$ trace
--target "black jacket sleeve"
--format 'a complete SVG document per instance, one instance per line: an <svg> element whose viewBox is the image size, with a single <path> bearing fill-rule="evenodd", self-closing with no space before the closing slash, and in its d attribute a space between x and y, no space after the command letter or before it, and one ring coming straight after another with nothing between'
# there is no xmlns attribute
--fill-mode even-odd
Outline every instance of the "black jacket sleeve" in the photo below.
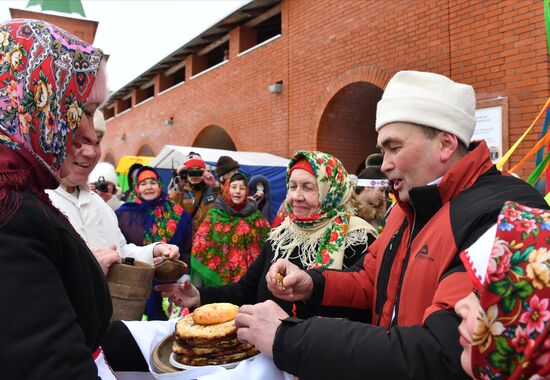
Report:
<svg viewBox="0 0 550 380"><path fill-rule="evenodd" d="M460 365L460 356L462 349L458 342L459 338L458 331L459 317L451 311L441 311L433 314L428 318L423 326L395 327L386 332L384 328L362 323L328 318L313 318L306 320L286 319L277 331L273 347L274 361L278 368L298 376L301 380L344 379L350 380L357 379L423 379L468 379Z"/></svg>

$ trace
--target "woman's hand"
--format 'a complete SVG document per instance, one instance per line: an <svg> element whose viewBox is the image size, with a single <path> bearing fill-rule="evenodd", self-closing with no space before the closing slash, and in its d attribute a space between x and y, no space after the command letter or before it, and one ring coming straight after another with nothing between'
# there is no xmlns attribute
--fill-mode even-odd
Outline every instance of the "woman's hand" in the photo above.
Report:
<svg viewBox="0 0 550 380"><path fill-rule="evenodd" d="M308 300L311 296L313 291L313 280L307 273L286 259L279 259L271 266L266 276L266 280L268 288L272 293L275 296L283 300L290 301Z"/></svg>
<svg viewBox="0 0 550 380"><path fill-rule="evenodd" d="M170 302L182 307L195 307L200 306L200 294L196 287L191 284L189 280L188 280L183 284L176 283L172 284L163 284L155 286L155 290L161 293L161 297L168 297Z"/></svg>
<svg viewBox="0 0 550 380"><path fill-rule="evenodd" d="M172 244L161 243L155 245L153 249L153 256L155 264L159 262L161 258L163 258L171 260L175 260L179 259L179 247Z"/></svg>

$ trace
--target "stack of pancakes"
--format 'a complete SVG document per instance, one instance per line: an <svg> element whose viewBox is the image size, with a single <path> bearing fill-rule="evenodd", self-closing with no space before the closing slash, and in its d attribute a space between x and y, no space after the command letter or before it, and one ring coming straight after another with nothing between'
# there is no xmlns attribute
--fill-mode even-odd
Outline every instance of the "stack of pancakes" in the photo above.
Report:
<svg viewBox="0 0 550 380"><path fill-rule="evenodd" d="M238 306L227 303L214 303L199 307L192 313L184 317L176 324L175 339L172 348L176 360L180 363L193 366L216 365L239 361L251 357L258 353L255 347L248 343L242 343L237 339L235 322Z"/></svg>

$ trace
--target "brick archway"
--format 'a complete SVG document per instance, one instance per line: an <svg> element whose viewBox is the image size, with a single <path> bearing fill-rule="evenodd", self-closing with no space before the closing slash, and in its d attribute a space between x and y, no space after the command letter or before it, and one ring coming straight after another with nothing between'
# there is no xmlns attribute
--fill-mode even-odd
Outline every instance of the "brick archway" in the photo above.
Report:
<svg viewBox="0 0 550 380"><path fill-rule="evenodd" d="M115 158L113 154L109 152L109 153L106 154L103 160L104 162L108 162L109 163L116 167L116 162Z"/></svg>
<svg viewBox="0 0 550 380"><path fill-rule="evenodd" d="M152 157L156 156L155 152L149 144L142 144L136 154L138 156L147 156Z"/></svg>
<svg viewBox="0 0 550 380"><path fill-rule="evenodd" d="M200 131L193 141L192 146L198 147L229 150L232 151L236 151L237 149L234 141L228 133L223 128L216 125L209 125Z"/></svg>
<svg viewBox="0 0 550 380"><path fill-rule="evenodd" d="M331 83L327 86L318 103L313 118L312 127L317 138L316 144L317 149L334 155L339 158L350 173L355 173L361 166L367 154L376 152L376 133L374 129L376 110L376 106L390 77L389 75L376 67L361 65L347 70L335 76Z"/></svg>

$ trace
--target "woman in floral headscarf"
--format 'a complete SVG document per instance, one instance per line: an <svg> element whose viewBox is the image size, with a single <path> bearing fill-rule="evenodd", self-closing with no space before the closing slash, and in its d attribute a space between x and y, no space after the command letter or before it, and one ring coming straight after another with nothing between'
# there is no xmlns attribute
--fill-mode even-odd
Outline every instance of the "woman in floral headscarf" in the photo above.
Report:
<svg viewBox="0 0 550 380"><path fill-rule="evenodd" d="M112 311L109 293L101 268L88 248L63 215L52 206L44 190L57 188L59 179L67 176L73 166L72 158L75 150L86 144L96 144L92 115L107 95L105 72L101 64L103 53L57 27L41 21L17 19L0 24L0 246L0 276L2 283L0 290L0 334L2 338L0 378L96 379L99 375L104 379L112 378L104 364L103 356L98 348L107 329Z"/></svg>
<svg viewBox="0 0 550 380"><path fill-rule="evenodd" d="M128 201L116 210L120 229L129 244L144 245L160 242L172 244L178 246L181 260L189 266L189 262L192 237L192 226L190 216L178 205L171 202L167 194L163 190L162 183L156 170L147 166L143 166L136 172L137 184ZM162 306L162 300L158 293L153 291L146 305L145 313L149 320L166 320L167 316Z"/></svg>
<svg viewBox="0 0 550 380"><path fill-rule="evenodd" d="M155 288L180 305L190 307L213 302L230 302L238 305L259 303L270 299L277 303L288 313L301 318L306 318L315 315L314 311L307 309L304 303L287 302L273 296L267 287L265 277L273 262L278 258L285 258L302 268L334 268L341 269L356 263L366 250L369 234L376 233L371 225L363 220L354 216L349 205L352 190L352 186L348 175L340 161L328 154L320 152L299 151L290 160L287 172L287 195L285 206L288 216L279 226L272 230L260 254L237 283L223 286L196 288L189 283L173 285L160 285ZM370 312L358 309L353 319L368 320ZM322 313L329 315L340 315L338 308L326 308Z"/></svg>
<svg viewBox="0 0 550 380"><path fill-rule="evenodd" d="M204 286L214 286L237 282L259 254L269 231L269 224L257 207L255 201L248 198L248 180L244 174L237 172L224 182L221 196L216 199L213 208L209 210L206 217L195 234L192 251L191 264L192 274L199 275Z"/></svg>
<svg viewBox="0 0 550 380"><path fill-rule="evenodd" d="M463 369L474 379L550 379L550 340L548 332L550 324L550 211L526 207L512 202L506 202L498 219L498 223L460 255L474 284L474 292L458 302L455 307L456 312L464 319L459 327L460 341L464 349L461 358Z"/></svg>

